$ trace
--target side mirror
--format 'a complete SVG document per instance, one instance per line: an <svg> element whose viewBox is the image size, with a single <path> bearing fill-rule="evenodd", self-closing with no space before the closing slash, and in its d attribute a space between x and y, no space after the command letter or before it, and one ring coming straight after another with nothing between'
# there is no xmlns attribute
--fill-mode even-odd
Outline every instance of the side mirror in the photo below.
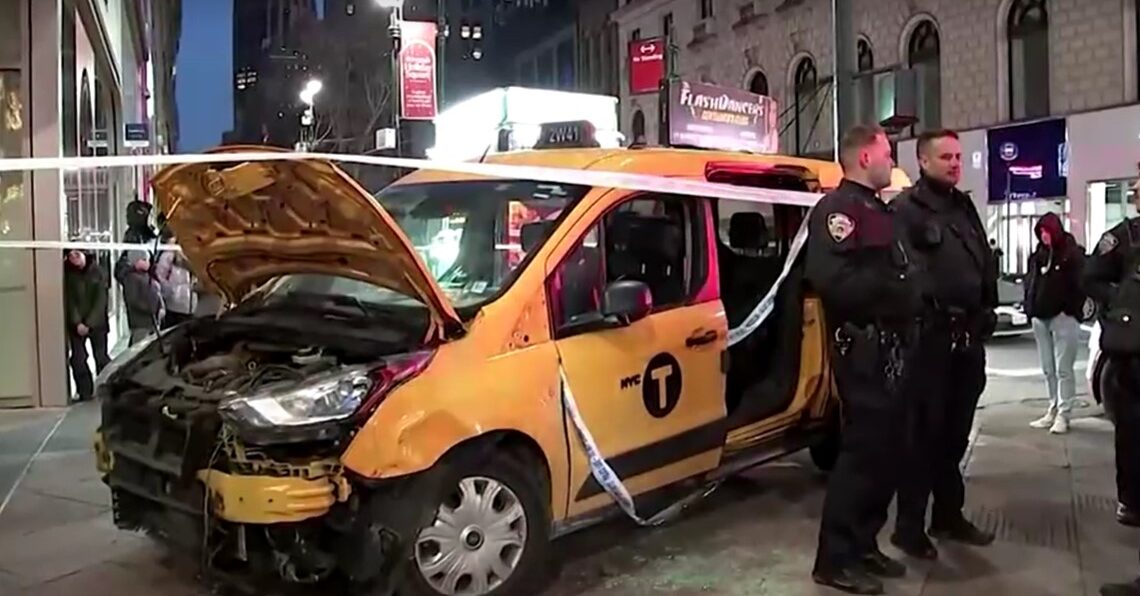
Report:
<svg viewBox="0 0 1140 596"><path fill-rule="evenodd" d="M648 285L643 282L630 280L614 281L606 287L602 302L602 313L607 319L614 318L623 325L629 325L649 315L653 307L652 293Z"/></svg>

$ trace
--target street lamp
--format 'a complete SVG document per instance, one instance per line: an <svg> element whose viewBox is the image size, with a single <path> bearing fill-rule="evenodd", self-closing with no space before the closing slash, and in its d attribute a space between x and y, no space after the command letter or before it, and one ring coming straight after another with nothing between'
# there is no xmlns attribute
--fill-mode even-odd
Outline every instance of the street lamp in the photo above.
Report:
<svg viewBox="0 0 1140 596"><path fill-rule="evenodd" d="M390 95L392 103L392 121L396 139L396 155L399 156L401 147L400 138L400 94L401 78L399 56L401 48L401 30L400 23L402 19L402 10L405 0L376 0L376 4L382 8L391 10L388 31L392 41L391 69L393 89Z"/></svg>
<svg viewBox="0 0 1140 596"><path fill-rule="evenodd" d="M322 89L323 85L321 81L316 79L309 79L300 93L300 98L302 102L311 107L314 103L315 97Z"/></svg>
<svg viewBox="0 0 1140 596"><path fill-rule="evenodd" d="M314 107L315 97L321 90L323 86L320 80L314 79L310 79L306 83L299 95L300 100L307 106L301 117L301 139L299 145L299 150L308 150L315 141L315 120Z"/></svg>

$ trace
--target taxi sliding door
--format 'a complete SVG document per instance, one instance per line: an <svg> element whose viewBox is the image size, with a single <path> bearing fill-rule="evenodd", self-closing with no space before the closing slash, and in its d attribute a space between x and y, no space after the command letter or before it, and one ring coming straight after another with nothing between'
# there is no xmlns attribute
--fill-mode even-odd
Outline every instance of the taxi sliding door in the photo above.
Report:
<svg viewBox="0 0 1140 596"><path fill-rule="evenodd" d="M718 294L716 259L709 256L712 239L710 208L706 201L685 197L632 194L601 217L586 217L570 231L547 264L547 290L561 366L584 421L603 455L631 493L637 495L715 468L719 464L726 430L722 361L727 345L727 324ZM569 515L575 516L613 503L593 477L572 421L568 421L571 467ZM649 315L626 325L602 315L602 299L607 283L628 280L643 281L653 293L653 308Z"/></svg>

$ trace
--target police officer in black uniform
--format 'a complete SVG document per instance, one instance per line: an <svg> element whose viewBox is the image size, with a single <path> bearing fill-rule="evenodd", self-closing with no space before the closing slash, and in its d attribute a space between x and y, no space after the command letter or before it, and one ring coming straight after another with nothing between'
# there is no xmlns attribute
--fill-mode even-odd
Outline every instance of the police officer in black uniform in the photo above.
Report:
<svg viewBox="0 0 1140 596"><path fill-rule="evenodd" d="M902 577L907 568L884 555L878 548L877 535L887 519L887 511L897 480L894 476L902 436L903 382L909 350L918 336L915 321L921 311L922 300L914 277L915 267L894 209L877 195L890 184L893 164L890 145L881 128L856 126L843 137L840 148L845 177L838 188L821 199L810 215L805 277L822 299L829 329L835 377L841 400L844 424L840 454L828 483L813 578L817 583L855 594L882 594L884 585L878 577Z"/></svg>
<svg viewBox="0 0 1140 596"><path fill-rule="evenodd" d="M1085 265L1083 277L1085 292L1100 305L1101 344L1102 358L1109 358L1101 374L1106 376L1103 399L1114 412L1118 499L1117 520L1124 525L1140 528L1140 219L1128 218L1103 235ZM1104 585L1100 590L1103 596L1140 596L1140 578L1129 583ZM1134 195L1134 200L1140 209L1140 193Z"/></svg>
<svg viewBox="0 0 1140 596"><path fill-rule="evenodd" d="M930 533L933 537L979 546L991 544L995 535L977 528L962 515L966 490L959 466L967 448L978 401L986 385L984 342L994 331L997 301L997 276L993 254L982 223L970 197L956 188L961 175L961 146L957 134L947 129L922 133L916 141L921 175L916 184L896 197L897 210L924 265L926 308L916 364L915 384L908 389L908 465L898 492L898 513L892 542L909 555L928 560L937 558L937 552L926 531L927 504L933 494Z"/></svg>

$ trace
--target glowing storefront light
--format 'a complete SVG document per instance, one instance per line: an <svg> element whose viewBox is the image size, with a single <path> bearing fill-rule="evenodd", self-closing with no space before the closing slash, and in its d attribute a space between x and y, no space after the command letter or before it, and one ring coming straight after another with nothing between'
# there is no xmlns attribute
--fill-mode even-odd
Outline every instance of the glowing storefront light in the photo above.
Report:
<svg viewBox="0 0 1140 596"><path fill-rule="evenodd" d="M624 138L618 130L617 98L612 96L518 87L505 87L496 89L474 96L440 113L435 120L436 130L436 145L426 152L430 159L455 160L476 159L487 153L533 148L538 141L542 125L557 122L586 121L593 125L597 142L602 148L619 148ZM506 145L500 149L500 134L507 134Z"/></svg>

